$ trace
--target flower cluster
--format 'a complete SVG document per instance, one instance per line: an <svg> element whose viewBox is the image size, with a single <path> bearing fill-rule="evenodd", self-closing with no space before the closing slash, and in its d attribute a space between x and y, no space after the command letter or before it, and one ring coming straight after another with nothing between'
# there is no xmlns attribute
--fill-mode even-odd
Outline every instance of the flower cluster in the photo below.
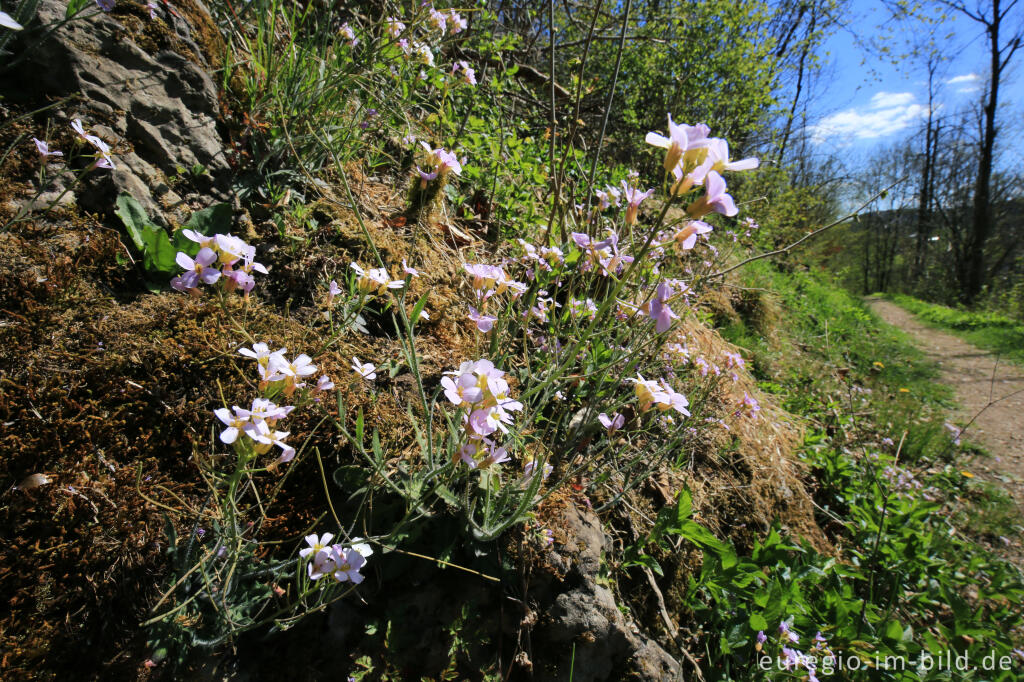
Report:
<svg viewBox="0 0 1024 682"><path fill-rule="evenodd" d="M519 260L531 268L527 274L530 279L533 279L534 272L532 268L537 267L541 270L550 272L553 268L563 264L565 259L563 251L557 247L542 246L538 247L521 239L516 240L524 250L524 256Z"/></svg>
<svg viewBox="0 0 1024 682"><path fill-rule="evenodd" d="M186 271L171 279L171 286L175 289L199 297L199 284L213 285L219 281L226 293L238 289L247 294L255 287L254 271L265 275L269 272L265 266L255 261L256 248L241 239L230 234L218 234L207 236L190 229L183 229L182 234L188 239L199 244L201 248L194 259L184 252L178 252L175 261Z"/></svg>
<svg viewBox="0 0 1024 682"><path fill-rule="evenodd" d="M404 280L392 280L386 268L380 268L365 270L355 262L351 262L349 267L355 271L357 278L356 283L356 287L359 292L365 295L372 295L372 294L383 295L388 289L401 289L404 285Z"/></svg>
<svg viewBox="0 0 1024 682"><path fill-rule="evenodd" d="M617 274L626 265L633 262L634 257L620 253L618 246L618 235L609 229L604 240L597 241L585 233L573 232L571 236L575 244L583 251L584 259L582 270L596 269L602 276L609 276Z"/></svg>
<svg viewBox="0 0 1024 682"><path fill-rule="evenodd" d="M744 392L744 397L740 402L737 414L743 413L745 411L746 416L751 419L757 419L761 408L759 403L756 399L752 397L746 392Z"/></svg>
<svg viewBox="0 0 1024 682"><path fill-rule="evenodd" d="M704 186L705 192L687 206L686 211L691 220L678 229L673 237L679 250L692 249L698 236L711 231L711 227L700 220L713 211L728 216L735 216L738 210L732 197L728 194L725 180L721 177L721 172L750 170L758 167L759 162L755 157L731 162L727 143L724 139L709 137L711 129L702 124L693 126L675 123L668 114L668 136L653 132L647 134L645 141L649 144L666 150L663 166L669 178L671 195L679 197L686 194L696 187ZM749 234L751 228L752 224L744 224Z"/></svg>
<svg viewBox="0 0 1024 682"><path fill-rule="evenodd" d="M485 312L488 304L494 296L509 292L516 298L526 291L526 285L509 277L501 266L494 266L481 263L475 264L464 264L464 269L472 278L471 285L473 289L477 306L469 306L469 319L473 321L480 332L487 333L491 331L497 318Z"/></svg>
<svg viewBox="0 0 1024 682"><path fill-rule="evenodd" d="M308 385L302 380L315 374L317 369L307 354L301 354L290 362L285 355L287 348L271 352L267 343L254 343L252 349L242 347L238 352L242 355L257 360L260 381L259 388L264 391L269 388L275 393L279 388L286 396L290 396L298 389L304 388ZM319 390L327 390L322 387L331 382L325 374L316 385Z"/></svg>
<svg viewBox="0 0 1024 682"><path fill-rule="evenodd" d="M256 454L264 454L275 445L283 450L278 462L283 463L290 461L295 456L295 449L283 441L290 433L275 430L276 423L294 410L294 406L279 406L267 399L259 398L253 400L250 410L244 409L234 405L231 409L221 408L214 410L214 415L227 427L220 433L220 440L226 444L234 444L241 435L247 436L253 442L253 449Z"/></svg>
<svg viewBox="0 0 1024 682"><path fill-rule="evenodd" d="M361 538L355 538L350 546L330 543L334 536L330 532L319 536L312 534L305 537L308 547L301 549L299 553L301 557L309 560L307 571L310 579L317 581L327 576L331 576L338 582L350 582L355 585L360 583L365 579L359 572L373 552L372 548L366 543L360 542Z"/></svg>
<svg viewBox="0 0 1024 682"><path fill-rule="evenodd" d="M420 145L427 151L428 158L424 165L429 169L424 171L420 166L415 167L420 179L420 190L425 189L428 182L439 178L443 183L449 173L461 175L464 158L461 162L454 153L441 148L433 148L424 141L420 141Z"/></svg>
<svg viewBox="0 0 1024 682"><path fill-rule="evenodd" d="M466 441L456 455L471 468L485 468L508 460L507 450L489 438L498 432L507 433L513 419L512 413L523 410L523 404L509 397L509 387L503 371L496 369L492 361L481 359L474 362L464 362L457 371L447 373L441 382L445 395L453 405L467 410L462 420Z"/></svg>
<svg viewBox="0 0 1024 682"><path fill-rule="evenodd" d="M294 458L296 450L285 442L290 433L276 430L277 423L288 416L296 407L276 405L268 396L280 394L290 397L299 389L308 387L305 379L314 375L318 369L304 353L290 362L285 355L287 348L271 351L268 343L253 343L252 348L243 347L238 350L239 354L256 360L259 378L259 389L265 396L253 400L249 410L236 406L214 409L214 415L226 426L220 434L220 440L226 444L236 444L251 448L256 455L266 454L274 445L282 450L278 463L285 463ZM312 389L316 391L331 390L334 386L327 376L323 374ZM238 441L241 436L247 437L242 441Z"/></svg>
<svg viewBox="0 0 1024 682"><path fill-rule="evenodd" d="M780 667L785 670L795 672L802 668L807 672L809 682L820 682L816 675L818 660L822 661L826 674L836 661L835 656L829 647L826 639L819 630L812 640L811 650L813 654L806 654L790 646L799 643L799 635L791 629L790 622L783 621L779 624L777 634L778 642L781 646L781 652L779 658ZM756 637L755 650L761 652L770 639L764 631L759 631Z"/></svg>
<svg viewBox="0 0 1024 682"><path fill-rule="evenodd" d="M644 379L641 374L635 379L626 379L634 384L635 394L639 402L640 411L645 412L654 406L661 412L673 410L684 416L690 416L690 412L686 409L689 403L684 395L677 392L663 379L657 381Z"/></svg>

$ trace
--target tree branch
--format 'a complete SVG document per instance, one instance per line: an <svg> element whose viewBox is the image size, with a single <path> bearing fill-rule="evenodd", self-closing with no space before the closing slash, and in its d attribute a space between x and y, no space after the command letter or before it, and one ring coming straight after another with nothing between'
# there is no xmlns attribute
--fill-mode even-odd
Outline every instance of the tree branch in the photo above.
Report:
<svg viewBox="0 0 1024 682"><path fill-rule="evenodd" d="M787 253L809 239L855 217L865 208L891 189L905 180L907 178L902 178L878 192L851 213L810 233L793 243L781 249L756 255L742 261L738 264L707 276L707 279L723 276L752 262L766 258Z"/></svg>

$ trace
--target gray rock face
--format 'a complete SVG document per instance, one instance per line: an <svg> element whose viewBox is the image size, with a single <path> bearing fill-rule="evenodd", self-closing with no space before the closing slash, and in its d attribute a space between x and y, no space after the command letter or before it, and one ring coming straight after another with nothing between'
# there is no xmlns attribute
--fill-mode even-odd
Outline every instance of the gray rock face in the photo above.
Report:
<svg viewBox="0 0 1024 682"><path fill-rule="evenodd" d="M605 534L595 514L570 507L563 515L569 546L551 552L548 558L550 565L564 572L560 585L547 585L544 590L570 589L558 592L553 601L540 615L538 627L532 639L537 647L543 641L548 665L560 679L569 679L570 669L574 682L603 682L623 679L657 681L682 679L680 665L656 642L644 635L634 623L628 622L617 607L613 592L598 581L603 556L611 551L610 538Z"/></svg>
<svg viewBox="0 0 1024 682"><path fill-rule="evenodd" d="M31 91L60 96L80 92L84 97L65 112L69 121L80 117L84 126L109 143L117 170L93 173L78 195L79 203L89 209L108 211L119 192L130 192L156 222L181 221L191 210L169 186L167 177L201 164L207 173L189 177L201 204L225 199L230 171L217 125L218 104L216 84L202 67L183 55L167 49L150 54L130 39L130 33L116 15L103 14L69 23L32 51L17 71L31 74ZM179 44L186 46L193 59L203 61L202 52L191 37L188 22L161 9L160 18L146 21L167 22ZM44 25L61 20L66 4L58 0L40 0L37 16ZM138 16L125 19L138 22Z"/></svg>

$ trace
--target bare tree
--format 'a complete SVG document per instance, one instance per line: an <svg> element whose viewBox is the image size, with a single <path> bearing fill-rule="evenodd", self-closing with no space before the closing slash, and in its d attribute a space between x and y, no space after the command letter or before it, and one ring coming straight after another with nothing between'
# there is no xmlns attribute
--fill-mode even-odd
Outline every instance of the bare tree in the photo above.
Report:
<svg viewBox="0 0 1024 682"><path fill-rule="evenodd" d="M983 287L986 277L985 246L993 230L992 186L993 162L996 140L999 130L996 120L999 97L999 89L1011 60L1020 47L1024 33L1024 24L1014 10L1020 0L977 0L971 7L964 0L942 0L943 4L982 26L986 35L989 63L988 81L983 102L983 122L973 200L972 228L964 244L966 262L961 300L968 304L975 300ZM1017 19L1017 25L1010 24L1012 19Z"/></svg>

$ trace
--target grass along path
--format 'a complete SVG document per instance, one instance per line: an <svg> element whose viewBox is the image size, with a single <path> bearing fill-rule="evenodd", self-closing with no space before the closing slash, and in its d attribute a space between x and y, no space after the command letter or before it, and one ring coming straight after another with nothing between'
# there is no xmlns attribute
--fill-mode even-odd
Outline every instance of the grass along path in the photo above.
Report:
<svg viewBox="0 0 1024 682"><path fill-rule="evenodd" d="M867 303L884 321L906 332L924 352L941 367L941 381L953 387L960 409L954 416L960 426L968 425L965 436L986 447L994 457L978 463L994 478L1006 486L1020 508L1024 511L1024 369L943 331L937 330L918 321L913 314L893 303L879 298L870 298Z"/></svg>

